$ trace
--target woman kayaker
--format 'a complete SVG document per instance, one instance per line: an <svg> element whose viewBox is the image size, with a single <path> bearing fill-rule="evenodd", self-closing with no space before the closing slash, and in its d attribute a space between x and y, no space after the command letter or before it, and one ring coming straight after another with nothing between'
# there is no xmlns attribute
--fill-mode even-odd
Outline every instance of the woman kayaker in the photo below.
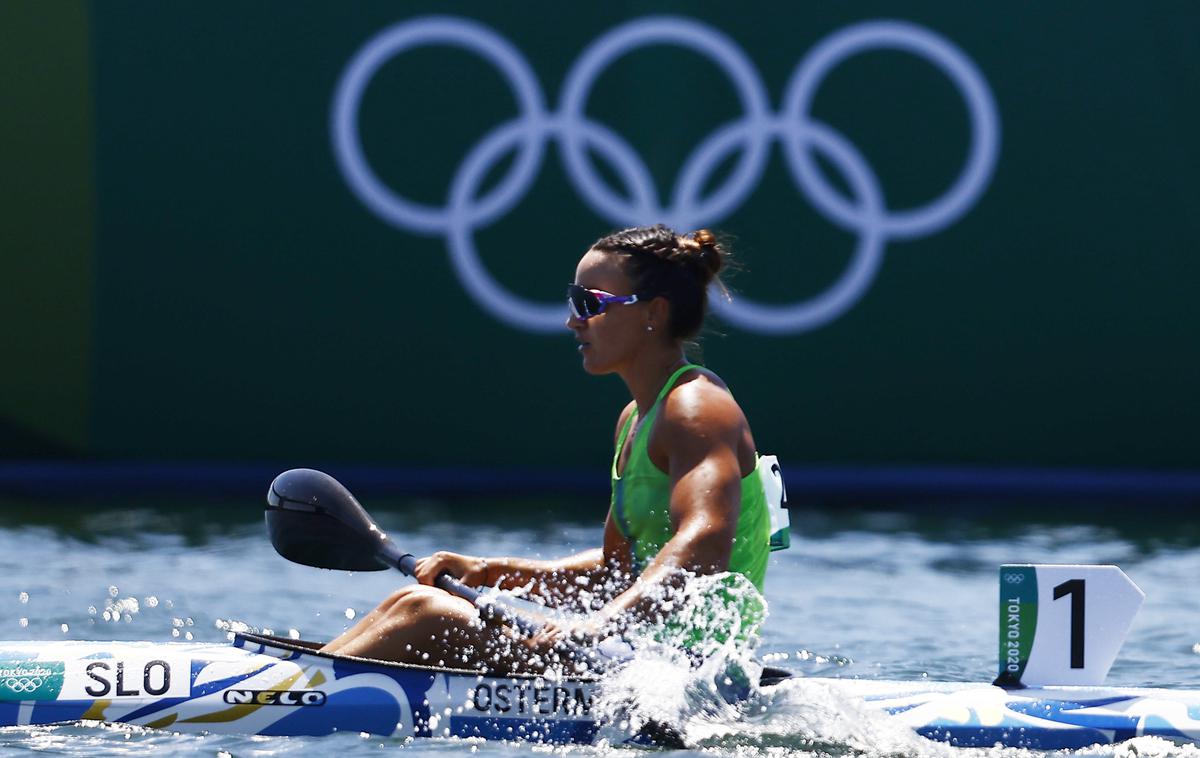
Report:
<svg viewBox="0 0 1200 758"><path fill-rule="evenodd" d="M662 225L627 229L601 238L581 257L568 292L569 316L565 325L574 332L585 371L594 375L617 373L633 397L618 418L612 473L612 496L602 547L558 560L471 556L442 551L419 561L416 574L421 584L401 589L324 649L331 652L410 662L497 668L537 668L565 636L592 641L645 621L666 631L680 626L680 603L673 593L688 575L721 575L722 586L706 590L703 603L720 603L700 615L733 615L742 635L752 633L764 614L760 596L769 552L770 520L756 464L756 449L746 417L720 378L685 358L685 343L699 334L707 309L710 284L724 292L718 276L726 262L726 253L708 229L682 236ZM550 605L588 612L583 620L570 624L550 622L537 637L517 645L505 633L484 626L472 604L429 585L444 571L473 586L526 587ZM691 631L664 637L687 646Z"/></svg>

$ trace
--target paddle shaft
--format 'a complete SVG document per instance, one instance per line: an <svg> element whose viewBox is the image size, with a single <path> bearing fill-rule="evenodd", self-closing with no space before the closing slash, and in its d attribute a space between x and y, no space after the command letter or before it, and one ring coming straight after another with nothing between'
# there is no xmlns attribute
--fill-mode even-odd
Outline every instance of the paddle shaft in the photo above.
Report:
<svg viewBox="0 0 1200 758"><path fill-rule="evenodd" d="M434 586L471 602L486 620L498 622L516 628L526 636L534 636L543 626L487 599L480 591L466 585L448 573L443 572L434 581ZM417 558L411 554L402 552L393 541L387 540L381 544L381 556L404 574L415 578Z"/></svg>
<svg viewBox="0 0 1200 758"><path fill-rule="evenodd" d="M434 579L434 586L471 602L479 611L483 619L514 627L527 637L532 637L542 629L542 625L494 602L478 590L467 585L445 571ZM386 538L380 542L379 556L406 575L415 578L417 559L414 555L402 552L394 542ZM572 640L561 640L556 644L577 661L588 661L594 670L602 664L595 650L585 648Z"/></svg>

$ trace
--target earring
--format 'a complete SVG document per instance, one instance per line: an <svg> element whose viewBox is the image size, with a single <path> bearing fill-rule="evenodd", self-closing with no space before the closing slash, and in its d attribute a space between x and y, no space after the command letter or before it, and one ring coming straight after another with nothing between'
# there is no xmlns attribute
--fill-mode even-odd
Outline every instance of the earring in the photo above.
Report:
<svg viewBox="0 0 1200 758"><path fill-rule="evenodd" d="M648 332L653 332L654 328L652 324L648 324L646 328L647 333Z"/></svg>

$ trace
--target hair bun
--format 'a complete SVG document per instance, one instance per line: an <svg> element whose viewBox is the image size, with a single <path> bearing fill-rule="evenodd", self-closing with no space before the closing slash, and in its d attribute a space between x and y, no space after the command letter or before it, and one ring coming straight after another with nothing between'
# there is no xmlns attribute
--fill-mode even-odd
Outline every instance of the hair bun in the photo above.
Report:
<svg viewBox="0 0 1200 758"><path fill-rule="evenodd" d="M715 277L723 266L724 253L714 234L710 230L702 228L693 232L688 236L695 245L700 262L710 277Z"/></svg>
<svg viewBox="0 0 1200 758"><path fill-rule="evenodd" d="M715 236L709 229L699 229L690 235L701 247L715 246L717 243Z"/></svg>

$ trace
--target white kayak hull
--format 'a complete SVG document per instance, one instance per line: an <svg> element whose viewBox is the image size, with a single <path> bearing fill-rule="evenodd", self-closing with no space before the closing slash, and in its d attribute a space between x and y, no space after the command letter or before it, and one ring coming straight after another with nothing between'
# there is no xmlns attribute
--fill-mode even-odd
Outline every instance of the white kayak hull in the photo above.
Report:
<svg viewBox="0 0 1200 758"><path fill-rule="evenodd" d="M592 679L555 679L533 676L483 676L470 672L392 664L316 653L312 644L248 634L236 636L233 645L112 642L0 642L0 726L48 724L86 720L126 723L171 730L270 735L321 735L345 731L404 737L454 736L559 743L672 741L670 732L621 734L600 722L595 700L599 683ZM1191 690L1067 687L1007 691L991 685L805 678L803 686L824 686L899 721L924 736L962 746L1003 745L1049 749L1072 748L1154 734L1181 742L1200 743L1200 692Z"/></svg>
<svg viewBox="0 0 1200 758"><path fill-rule="evenodd" d="M533 676L481 677L476 673L392 664L316 653L303 644L252 635L238 635L232 645L122 642L0 642L0 726L43 724L88 720L125 723L170 730L270 735L325 735L342 730L400 737L463 736L557 742L592 742L599 727L592 715L595 681L558 682Z"/></svg>

